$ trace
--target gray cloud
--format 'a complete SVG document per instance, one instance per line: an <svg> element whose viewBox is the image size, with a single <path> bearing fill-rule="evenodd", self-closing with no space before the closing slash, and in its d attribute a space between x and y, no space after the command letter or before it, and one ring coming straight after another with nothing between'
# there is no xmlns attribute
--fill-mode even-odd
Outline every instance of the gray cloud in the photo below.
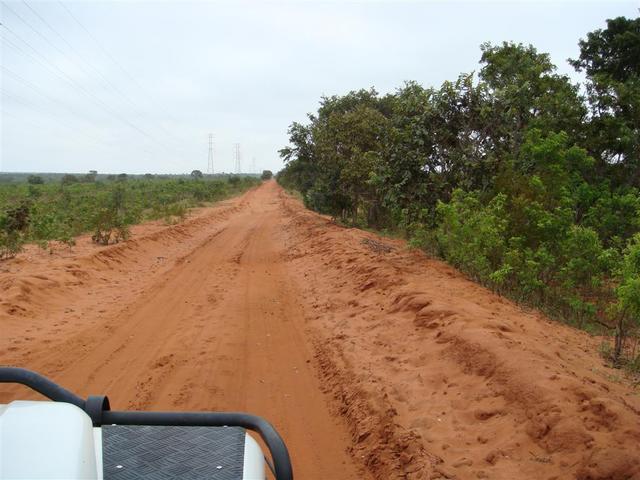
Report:
<svg viewBox="0 0 640 480"><path fill-rule="evenodd" d="M2 29L1 170L18 171L186 172L195 168L206 169L208 132L215 133L216 170L233 170L232 143L241 142L245 172L255 156L257 167L277 170L282 166L276 151L287 143L286 128L293 120L304 121L306 113L315 110L320 97L373 86L382 93L392 91L408 79L433 87L464 72L477 70L481 42L510 40L529 43L550 54L560 71L578 79L565 60L578 54L577 41L592 29L604 27L605 19L621 15L638 16L638 2L358 2L67 2L63 3L92 35L79 26L60 3L27 1L2 4Z"/></svg>

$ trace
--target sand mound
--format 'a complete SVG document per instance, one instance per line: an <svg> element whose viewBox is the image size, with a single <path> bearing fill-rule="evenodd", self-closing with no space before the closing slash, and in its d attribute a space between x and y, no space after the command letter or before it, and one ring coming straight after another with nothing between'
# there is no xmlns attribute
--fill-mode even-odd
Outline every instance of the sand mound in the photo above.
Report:
<svg viewBox="0 0 640 480"><path fill-rule="evenodd" d="M612 374L598 356L595 341L583 333L548 320L538 313L526 311L472 282L448 266L409 249L400 241L377 238L369 233L336 227L330 220L302 210L296 202L283 196L281 201L290 217L288 229L292 246L288 257L300 279L314 279L302 293L311 307L307 311L307 323L329 339L318 346L327 383L336 399L338 411L347 417L356 442L355 453L364 457L377 478L574 478L578 479L637 478L640 455L640 397L636 391L609 380ZM376 419L372 430L361 417Z"/></svg>
<svg viewBox="0 0 640 480"><path fill-rule="evenodd" d="M640 396L599 359L595 339L519 307L473 283L451 267L408 249L402 241L385 239L366 232L341 227L308 211L271 181L237 199L197 212L181 225L146 224L134 228L132 241L101 248L82 237L73 251L59 246L52 254L33 248L0 266L0 362L39 370L82 395L108 393L115 408L223 410L246 410L267 417L282 432L290 448L299 478L384 479L640 479ZM0 402L24 396L24 391L0 386Z"/></svg>

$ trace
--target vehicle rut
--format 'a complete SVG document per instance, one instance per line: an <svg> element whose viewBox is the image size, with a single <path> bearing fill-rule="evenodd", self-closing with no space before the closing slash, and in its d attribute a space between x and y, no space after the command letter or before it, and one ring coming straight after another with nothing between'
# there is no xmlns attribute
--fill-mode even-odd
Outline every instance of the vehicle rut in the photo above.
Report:
<svg viewBox="0 0 640 480"><path fill-rule="evenodd" d="M133 227L133 240L109 247L95 247L87 236L79 239L74 251L59 249L52 255L30 248L0 269L0 363L34 369L81 395L108 393L114 409L247 411L267 418L280 432L289 446L297 479L451 479L455 478L640 479L640 400L637 389L628 384L597 355L597 339L521 307L476 284L451 267L408 247L405 242L346 227L307 210L272 181L231 200L193 212L185 222L170 227L157 222ZM31 396L23 388L0 386L0 402Z"/></svg>

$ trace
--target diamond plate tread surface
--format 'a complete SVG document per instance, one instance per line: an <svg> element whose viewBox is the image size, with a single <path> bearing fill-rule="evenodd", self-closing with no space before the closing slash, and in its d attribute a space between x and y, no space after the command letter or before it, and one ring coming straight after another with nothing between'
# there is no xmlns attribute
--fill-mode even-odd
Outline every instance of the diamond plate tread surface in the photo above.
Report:
<svg viewBox="0 0 640 480"><path fill-rule="evenodd" d="M102 426L103 450L103 472L105 480L160 480L183 479L241 480L243 476L245 430L237 427L200 427L116 425Z"/></svg>

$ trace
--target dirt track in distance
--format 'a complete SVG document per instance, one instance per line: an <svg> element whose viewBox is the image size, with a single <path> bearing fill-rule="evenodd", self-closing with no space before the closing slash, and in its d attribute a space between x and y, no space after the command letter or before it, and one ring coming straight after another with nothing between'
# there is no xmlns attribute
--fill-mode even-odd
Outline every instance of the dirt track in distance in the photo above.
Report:
<svg viewBox="0 0 640 480"><path fill-rule="evenodd" d="M297 479L479 478L502 479L640 479L640 396L599 359L595 339L521 308L473 283L449 267L406 248L405 243L353 229L344 229L305 209L270 181L242 196L195 212L182 224L171 226L152 223L134 227L132 241L109 247L96 247L83 237L73 251L60 248L51 255L33 248L0 266L0 363L35 369L81 395L106 393L115 409L245 411L266 417L282 434L289 447ZM23 388L0 386L0 403L29 396Z"/></svg>

